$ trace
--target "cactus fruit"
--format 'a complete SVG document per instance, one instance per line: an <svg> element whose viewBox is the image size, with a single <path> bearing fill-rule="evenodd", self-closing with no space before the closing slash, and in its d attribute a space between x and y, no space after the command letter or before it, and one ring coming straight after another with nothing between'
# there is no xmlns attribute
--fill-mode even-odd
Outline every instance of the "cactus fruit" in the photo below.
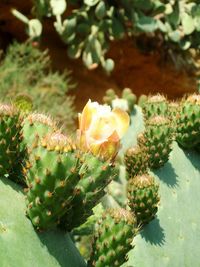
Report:
<svg viewBox="0 0 200 267"><path fill-rule="evenodd" d="M152 168L158 168L162 166L168 161L169 155L172 149L172 145L173 137L172 133L173 133L171 126L170 121L168 118L161 116L155 116L146 121L146 129L143 134L138 135L138 142L141 147L148 153L149 157L149 166Z"/></svg>
<svg viewBox="0 0 200 267"><path fill-rule="evenodd" d="M105 188L113 178L114 174L114 169L112 165L109 161L103 161L89 153L84 153L80 159L80 162L82 165L79 171L80 180L74 190L75 191L75 195L72 201L72 211L69 212L73 215L69 223L69 218L71 215L67 213L62 220L61 225L63 227L69 231L76 227L77 227L84 223L87 219L93 213L92 210L97 204L100 200L105 194L104 190Z"/></svg>
<svg viewBox="0 0 200 267"><path fill-rule="evenodd" d="M176 139L179 144L183 147L186 148L190 148L195 147L199 142L200 144L200 95L194 94L187 97L188 98L181 102L181 106L177 113L176 118Z"/></svg>
<svg viewBox="0 0 200 267"><path fill-rule="evenodd" d="M158 115L167 116L168 114L168 103L166 99L163 95L158 94L156 95L150 97L149 96L147 100L143 105L143 110L144 118L147 119L148 119L154 116Z"/></svg>
<svg viewBox="0 0 200 267"><path fill-rule="evenodd" d="M127 150L124 156L124 160L126 168L127 174L127 179L130 179L138 175L139 174L145 173L147 171L148 165L149 155L139 146L134 146L136 147L132 147Z"/></svg>
<svg viewBox="0 0 200 267"><path fill-rule="evenodd" d="M117 96L114 90L111 88L112 89L109 89L106 91L106 95L103 97L103 101L106 105L107 104L111 106L113 100L117 98Z"/></svg>
<svg viewBox="0 0 200 267"><path fill-rule="evenodd" d="M35 143L30 156L29 160L26 165L27 169L27 182L28 186L27 199L27 214L35 226L40 229L46 229L54 227L58 224L60 219L67 211L71 206L70 204L72 200L74 188L76 185L79 179L76 169L78 163L78 159L73 151L73 148L67 137L59 133L53 133L55 134L50 134L38 141L38 144Z"/></svg>
<svg viewBox="0 0 200 267"><path fill-rule="evenodd" d="M30 148L32 144L33 144L36 137L42 138L48 132L54 132L57 130L56 123L49 117L43 114L37 113L32 113L25 117L25 118L23 122L23 131L24 143Z"/></svg>
<svg viewBox="0 0 200 267"><path fill-rule="evenodd" d="M22 119L18 110L12 105L0 104L0 149L1 153L0 158L0 175L2 176L6 174L9 175L9 178L16 182L23 183L22 175L22 160L24 156L25 151L21 148L20 144L22 143Z"/></svg>
<svg viewBox="0 0 200 267"><path fill-rule="evenodd" d="M158 191L159 186L155 182L154 178L151 175L147 174L142 174L144 175L139 175L129 180L127 187L128 193L128 204L131 209L135 215L137 219L137 224L139 225L143 225L148 223L154 218L156 213L158 209L159 198Z"/></svg>
<svg viewBox="0 0 200 267"><path fill-rule="evenodd" d="M119 267L126 261L126 254L131 248L132 239L136 232L135 224L136 226L136 220L134 216L129 211L122 209L109 209L105 211L100 220L99 220L97 228L95 232L93 241L92 246L92 251L88 267L110 267L112 266Z"/></svg>

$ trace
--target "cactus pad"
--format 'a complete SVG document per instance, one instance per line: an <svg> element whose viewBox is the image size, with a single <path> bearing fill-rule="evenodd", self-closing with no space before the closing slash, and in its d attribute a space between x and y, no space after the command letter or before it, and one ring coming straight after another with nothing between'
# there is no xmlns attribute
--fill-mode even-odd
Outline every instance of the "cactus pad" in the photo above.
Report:
<svg viewBox="0 0 200 267"><path fill-rule="evenodd" d="M126 152L124 158L127 174L127 179L133 178L134 177L139 174L145 173L147 171L148 165L149 155L140 147L138 146L134 146L136 147L129 148Z"/></svg>
<svg viewBox="0 0 200 267"><path fill-rule="evenodd" d="M172 148L171 147L173 139L172 135L173 131L171 125L170 120L162 116L155 116L146 121L146 129L142 135L141 133L138 137L138 142L140 146L144 149L149 156L149 166L152 168L158 168L162 166L167 162Z"/></svg>
<svg viewBox="0 0 200 267"><path fill-rule="evenodd" d="M186 148L190 148L195 147L200 142L200 95L195 94L190 96L186 99L187 100L182 101L181 106L177 113L176 118L177 119L176 130L177 131L176 135L176 139L179 144L183 147Z"/></svg>
<svg viewBox="0 0 200 267"><path fill-rule="evenodd" d="M5 104L0 104L0 149L1 153L0 158L0 175L2 176L8 174L10 179L14 180L16 182L23 183L23 179L18 178L22 172L22 161L25 151L19 146L22 142L22 129L21 125L22 121L18 110L14 106Z"/></svg>
<svg viewBox="0 0 200 267"><path fill-rule="evenodd" d="M51 134L41 140L33 149L29 161L26 165L28 170L27 175L28 192L27 193L27 213L34 225L39 228L46 229L54 227L58 224L60 219L67 211L72 206L70 205L73 195L74 187L75 187L79 179L76 169L78 162L75 154L72 150L71 145L66 137L61 134L57 133L55 134Z"/></svg>
<svg viewBox="0 0 200 267"><path fill-rule="evenodd" d="M155 183L154 179L151 175L145 174L141 175L139 175L129 180L127 187L128 193L128 197L129 201L128 204L131 209L134 213L137 219L137 224L139 225L143 225L150 222L155 216L156 213L158 209L159 198L158 193L158 184Z"/></svg>
<svg viewBox="0 0 200 267"><path fill-rule="evenodd" d="M126 253L130 250L131 246L132 239L135 234L135 227L136 221L133 215L129 211L122 209L107 209L98 223L97 229L96 229L92 246L92 252L89 263L89 267L109 267L113 266L120 267L122 263L126 262Z"/></svg>

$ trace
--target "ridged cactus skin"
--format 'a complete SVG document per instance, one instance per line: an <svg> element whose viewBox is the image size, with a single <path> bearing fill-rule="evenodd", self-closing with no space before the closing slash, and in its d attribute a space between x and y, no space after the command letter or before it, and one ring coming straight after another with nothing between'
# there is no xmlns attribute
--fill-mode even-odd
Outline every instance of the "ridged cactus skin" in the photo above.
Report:
<svg viewBox="0 0 200 267"><path fill-rule="evenodd" d="M33 143L35 138L37 137L41 138L45 135L50 132L54 132L57 130L56 123L48 116L44 114L38 113L30 113L30 114L24 117L23 124L23 138L24 142L27 147L31 147Z"/></svg>
<svg viewBox="0 0 200 267"><path fill-rule="evenodd" d="M126 152L124 156L124 160L126 168L127 175L127 179L130 179L138 175L139 174L145 173L147 171L149 163L149 156L146 152L145 150L138 146L134 146L134 147L129 148Z"/></svg>
<svg viewBox="0 0 200 267"><path fill-rule="evenodd" d="M200 144L200 95L195 94L189 96L184 100L181 103L181 105L177 112L176 117L176 139L179 144L183 147L186 148L190 148L195 147L199 142Z"/></svg>
<svg viewBox="0 0 200 267"><path fill-rule="evenodd" d="M126 210L122 209L107 209L98 223L97 228L95 231L94 237L92 245L92 253L89 262L88 267L119 267L127 260L126 256L127 252L131 249L132 245L131 246L132 240L136 232L136 222L135 218L132 213Z"/></svg>
<svg viewBox="0 0 200 267"><path fill-rule="evenodd" d="M10 179L16 182L24 183L22 175L22 162L25 155L25 151L20 145L22 142L23 137L22 136L22 119L18 110L12 105L4 104L0 104L0 175L2 176L8 174Z"/></svg>
<svg viewBox="0 0 200 267"><path fill-rule="evenodd" d="M145 150L146 148L146 152L149 156L149 167L152 168L159 168L165 164L168 160L169 159L169 155L172 149L173 133L172 127L169 119L162 116L155 116L146 121L146 128L143 134L138 135L138 144Z"/></svg>
<svg viewBox="0 0 200 267"><path fill-rule="evenodd" d="M189 150L185 151L180 148L176 142L174 142L172 148L169 160L162 168L153 171L156 180L159 184L159 188L160 202L156 218L146 225L138 235L134 238L133 242L134 248L128 253L129 261L122 267L128 267L132 266L137 267L155 267L200 266L199 250L200 244L200 226L199 222L200 218L200 196L199 192L200 184L200 155L194 151ZM130 134L132 131L132 145L136 144L136 133L144 131L143 122L141 118L141 109L136 106L137 112L132 116L131 120L138 123L132 124L127 136L124 137L124 146L128 145L125 142L126 140L130 147Z"/></svg>
<svg viewBox="0 0 200 267"><path fill-rule="evenodd" d="M79 171L80 180L74 190L74 196L72 202L72 210L67 213L62 220L61 226L69 231L74 228L79 226L85 222L89 216L93 214L92 210L99 202L101 198L105 195L105 190L104 192L105 187L109 184L114 177L115 173L115 169L109 161L105 161L96 157L89 153L85 153L81 155L80 161L81 167ZM68 221L71 216L71 222Z"/></svg>
<svg viewBox="0 0 200 267"><path fill-rule="evenodd" d="M38 144L35 144L31 152L29 160L26 165L27 169L27 182L28 186L27 199L27 214L35 226L40 229L48 229L54 227L59 224L61 218L71 207L71 200L72 202L74 188L79 180L78 173L76 169L78 164L78 159L72 149L71 145L68 141L67 137L59 133L55 133L46 136L46 137L38 141Z"/></svg>
<svg viewBox="0 0 200 267"><path fill-rule="evenodd" d="M30 220L26 217L25 212L26 207L25 202L25 198L22 187L6 178L1 178L0 181L0 267L27 267L31 266L38 267L86 267L86 265L68 234L57 229L50 231L45 231L39 232L35 230Z"/></svg>
<svg viewBox="0 0 200 267"><path fill-rule="evenodd" d="M155 216L158 209L159 199L159 191L158 193L159 188L158 184L155 181L153 176L148 174L142 174L144 175L139 175L129 180L127 187L128 195L128 204L131 209L135 215L137 219L137 224L139 225L143 225L149 223Z"/></svg>
<svg viewBox="0 0 200 267"><path fill-rule="evenodd" d="M148 119L154 116L160 115L163 116L167 116L168 114L169 109L167 100L163 95L157 94L158 95L149 96L146 102L142 105L144 117L146 119Z"/></svg>

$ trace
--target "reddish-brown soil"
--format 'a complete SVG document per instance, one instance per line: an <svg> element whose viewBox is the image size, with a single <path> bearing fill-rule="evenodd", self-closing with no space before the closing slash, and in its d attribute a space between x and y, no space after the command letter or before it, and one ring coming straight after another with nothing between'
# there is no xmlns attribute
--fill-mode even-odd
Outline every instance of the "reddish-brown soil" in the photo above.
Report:
<svg viewBox="0 0 200 267"><path fill-rule="evenodd" d="M105 91L109 88L114 88L119 95L121 91L125 86L131 88L136 95L146 94L158 92L162 92L170 98L180 98L184 93L193 92L196 88L194 75L189 75L184 72L179 72L175 70L174 66L167 64L161 64L160 56L157 53L153 54L143 54L136 49L130 39L113 43L108 56L111 57L115 60L116 66L112 74L109 77L103 70L99 69L89 71L84 67L81 60L71 60L67 57L66 46L60 41L59 37L55 32L50 21L46 21L44 32L42 39L41 46L43 49L48 48L52 59L53 68L61 71L66 68L71 69L73 74L73 80L77 83L77 87L73 92L76 96L76 106L78 110L82 109L89 97L93 100L101 101ZM5 0L1 0L0 7L0 40L2 47L6 47L10 42L14 38L20 41L25 40L26 36L24 30L24 25L10 14L11 7L15 7L25 14L30 16L30 1Z"/></svg>

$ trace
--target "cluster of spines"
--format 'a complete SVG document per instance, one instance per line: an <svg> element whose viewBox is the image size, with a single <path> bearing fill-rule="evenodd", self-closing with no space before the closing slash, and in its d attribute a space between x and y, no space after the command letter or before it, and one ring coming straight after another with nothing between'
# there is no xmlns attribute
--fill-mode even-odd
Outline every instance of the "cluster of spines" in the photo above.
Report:
<svg viewBox="0 0 200 267"><path fill-rule="evenodd" d="M128 204L131 209L135 215L137 219L137 224L141 226L148 223L154 218L156 213L158 209L159 197L158 191L159 187L157 183L155 182L154 177L146 173L145 174L139 175L133 178L128 181L127 189L128 193Z"/></svg>
<svg viewBox="0 0 200 267"><path fill-rule="evenodd" d="M89 262L88 266L91 267L112 267L110 266L120 267L127 259L126 255L132 246L131 244L134 237L136 233L136 219L132 213L124 209L110 209L106 210L97 224L97 228L95 231L93 240L92 245L92 251Z"/></svg>

